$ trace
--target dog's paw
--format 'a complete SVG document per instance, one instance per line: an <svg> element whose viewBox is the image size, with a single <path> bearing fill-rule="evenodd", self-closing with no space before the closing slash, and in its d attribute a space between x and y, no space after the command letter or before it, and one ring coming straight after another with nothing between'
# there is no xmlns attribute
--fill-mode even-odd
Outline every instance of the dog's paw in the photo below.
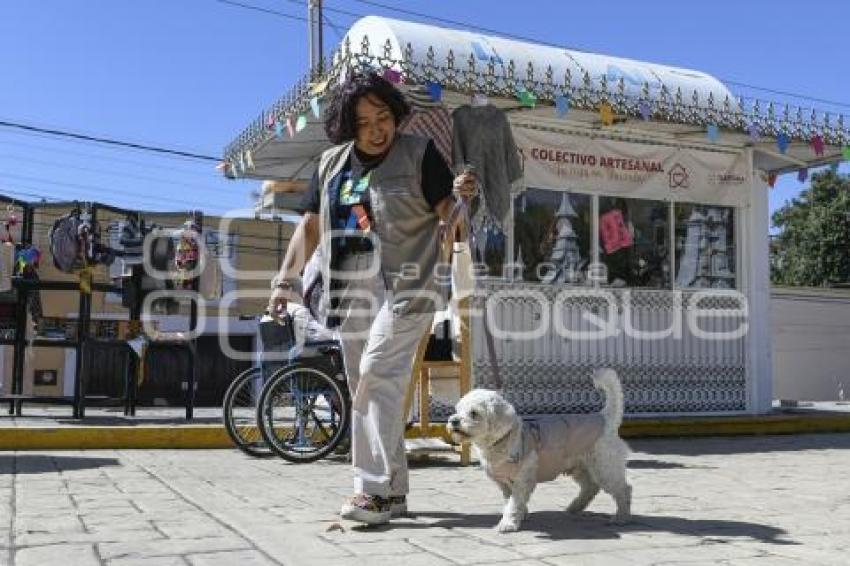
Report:
<svg viewBox="0 0 850 566"><path fill-rule="evenodd" d="M573 515L577 515L583 513L587 506L580 504L576 504L574 503L569 505L566 509L566 513Z"/></svg>
<svg viewBox="0 0 850 566"><path fill-rule="evenodd" d="M500 533L504 533L515 532L519 530L519 523L513 520L503 518L496 527L496 530Z"/></svg>

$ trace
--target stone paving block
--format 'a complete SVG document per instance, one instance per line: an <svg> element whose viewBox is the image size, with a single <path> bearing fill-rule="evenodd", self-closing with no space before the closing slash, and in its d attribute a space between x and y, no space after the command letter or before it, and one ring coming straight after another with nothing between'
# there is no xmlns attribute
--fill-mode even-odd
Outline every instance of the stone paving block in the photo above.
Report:
<svg viewBox="0 0 850 566"><path fill-rule="evenodd" d="M69 515L58 517L17 517L14 524L15 537L27 534L47 533L52 534L83 532L83 526L78 517L74 513Z"/></svg>
<svg viewBox="0 0 850 566"><path fill-rule="evenodd" d="M273 566L277 563L271 560L261 553L255 550L242 550L244 551L220 552L187 555L186 559L191 566L224 566L228 565L241 566Z"/></svg>
<svg viewBox="0 0 850 566"><path fill-rule="evenodd" d="M169 538L199 538L223 536L228 536L232 533L220 524L207 518L200 519L171 521L156 520L152 521L154 527L163 533Z"/></svg>
<svg viewBox="0 0 850 566"><path fill-rule="evenodd" d="M139 559L135 558L110 560L105 562L108 566L188 566L188 563L184 557L180 556L162 556L164 557L143 558ZM225 563L220 563L224 566Z"/></svg>
<svg viewBox="0 0 850 566"><path fill-rule="evenodd" d="M15 566L100 566L101 564L96 555L93 546L89 544L80 545L74 544L49 544L51 545L22 548L15 553Z"/></svg>
<svg viewBox="0 0 850 566"><path fill-rule="evenodd" d="M245 549L250 546L248 542L241 538L231 537L227 538L217 537L215 538L150 540L150 541L141 540L126 542L103 543L98 545L101 557L105 559L114 559L118 558L133 559L162 556L181 555L195 553Z"/></svg>
<svg viewBox="0 0 850 566"><path fill-rule="evenodd" d="M403 540L378 540L369 542L350 542L346 547L349 551L358 556L371 556L390 555L409 554L422 550Z"/></svg>
<svg viewBox="0 0 850 566"><path fill-rule="evenodd" d="M401 563L404 566L448 566L456 563L427 552L416 552L418 553L408 554L402 558L397 555L365 556L356 556L337 558L332 562L310 559L297 562L298 566L348 566L399 566Z"/></svg>
<svg viewBox="0 0 850 566"><path fill-rule="evenodd" d="M408 540L411 544L428 552L460 564L489 563L526 558L521 554L512 550L465 537L433 537L424 535L412 537Z"/></svg>

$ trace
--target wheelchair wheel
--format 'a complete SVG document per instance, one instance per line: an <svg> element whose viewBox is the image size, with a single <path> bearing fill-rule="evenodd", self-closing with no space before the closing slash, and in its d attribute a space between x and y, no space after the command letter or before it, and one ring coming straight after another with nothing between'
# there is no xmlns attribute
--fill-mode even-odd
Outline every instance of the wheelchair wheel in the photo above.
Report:
<svg viewBox="0 0 850 566"><path fill-rule="evenodd" d="M279 370L269 381L263 389L258 406L257 420L263 438L268 446L282 458L295 463L313 462L328 455L348 435L350 407L347 390L329 374L319 369L298 363Z"/></svg>
<svg viewBox="0 0 850 566"><path fill-rule="evenodd" d="M225 428L231 439L238 448L249 455L257 457L269 457L275 455L265 442L257 424L257 407L264 383L263 372L262 368L251 368L238 375L231 383L225 393L222 412Z"/></svg>

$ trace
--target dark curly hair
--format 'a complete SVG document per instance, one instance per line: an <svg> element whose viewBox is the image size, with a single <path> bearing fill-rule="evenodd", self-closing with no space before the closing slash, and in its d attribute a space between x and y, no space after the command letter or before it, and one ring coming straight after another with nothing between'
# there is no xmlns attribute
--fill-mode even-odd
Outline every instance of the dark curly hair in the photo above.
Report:
<svg viewBox="0 0 850 566"><path fill-rule="evenodd" d="M410 107L402 93L388 81L374 71L363 74L356 74L348 78L345 83L333 91L326 105L325 118L324 124L326 135L333 144L340 144L356 138L356 106L359 99L364 96L371 95L379 99L389 107L394 116L397 126L410 112Z"/></svg>

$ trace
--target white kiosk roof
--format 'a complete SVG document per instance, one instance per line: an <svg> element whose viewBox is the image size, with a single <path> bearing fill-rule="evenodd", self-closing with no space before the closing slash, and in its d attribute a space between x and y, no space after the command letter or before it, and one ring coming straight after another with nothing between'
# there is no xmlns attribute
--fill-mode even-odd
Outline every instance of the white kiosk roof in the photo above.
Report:
<svg viewBox="0 0 850 566"><path fill-rule="evenodd" d="M360 49L362 38L368 37L371 48L380 55L385 55L382 49L388 40L392 48L391 59L407 60L405 49L410 45L411 63L428 65L428 50L433 49L433 58L439 64L447 60L451 51L460 70L466 69L468 55L474 55L479 69L484 69L492 59L495 63L496 77L506 78L508 61L513 61L517 78L524 79L529 65L534 68L536 80L542 80L547 67L552 67L554 79L560 83L568 73L573 84L579 87L585 72L596 85L604 76L612 87L622 78L625 82L626 96L641 97L643 85L648 85L651 93L657 93L664 85L671 94L680 89L689 96L696 90L701 100L707 100L710 94L718 103L727 96L734 100L734 95L717 79L703 72L545 45L470 32L375 16L368 16L356 21L346 35L355 54Z"/></svg>

